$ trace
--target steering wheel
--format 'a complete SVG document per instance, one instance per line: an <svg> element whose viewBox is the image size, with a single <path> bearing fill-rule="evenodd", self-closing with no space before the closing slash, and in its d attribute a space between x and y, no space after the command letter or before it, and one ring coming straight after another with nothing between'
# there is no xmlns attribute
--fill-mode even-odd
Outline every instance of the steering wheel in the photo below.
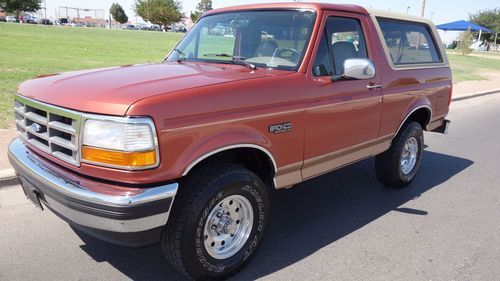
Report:
<svg viewBox="0 0 500 281"><path fill-rule="evenodd" d="M274 58L277 57L287 59L294 63L298 63L301 57L301 53L295 49L293 48L277 48L274 53L272 57ZM289 56L283 56L284 52L285 54L287 52L291 52L291 55Z"/></svg>

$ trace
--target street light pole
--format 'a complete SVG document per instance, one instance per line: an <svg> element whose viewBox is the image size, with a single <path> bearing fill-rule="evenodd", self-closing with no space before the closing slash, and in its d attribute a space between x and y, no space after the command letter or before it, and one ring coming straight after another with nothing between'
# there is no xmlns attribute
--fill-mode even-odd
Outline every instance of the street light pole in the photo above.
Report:
<svg viewBox="0 0 500 281"><path fill-rule="evenodd" d="M421 11L421 17L424 17L425 13L425 10L426 0L422 0Z"/></svg>

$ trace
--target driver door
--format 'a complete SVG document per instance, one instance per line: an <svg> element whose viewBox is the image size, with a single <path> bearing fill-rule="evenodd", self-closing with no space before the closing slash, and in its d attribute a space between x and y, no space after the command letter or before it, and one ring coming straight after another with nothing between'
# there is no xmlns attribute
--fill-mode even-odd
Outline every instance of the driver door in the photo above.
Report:
<svg viewBox="0 0 500 281"><path fill-rule="evenodd" d="M305 95L309 98L306 107L304 163L302 173L304 180L372 155L377 144L381 116L382 96L378 85L381 79L377 73L373 78L364 80L336 80L331 78L341 76L344 70L343 61L352 58L363 58L372 59L373 55L370 51L370 42L374 41L367 35L366 28L369 24L367 16L355 14L330 12L326 14L323 20L323 31L319 40L311 73L310 90Z"/></svg>

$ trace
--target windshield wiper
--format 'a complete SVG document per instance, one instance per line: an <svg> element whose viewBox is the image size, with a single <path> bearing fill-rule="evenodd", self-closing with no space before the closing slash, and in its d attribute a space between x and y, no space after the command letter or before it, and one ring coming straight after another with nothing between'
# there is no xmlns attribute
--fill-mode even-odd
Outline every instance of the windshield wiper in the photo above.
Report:
<svg viewBox="0 0 500 281"><path fill-rule="evenodd" d="M253 64L245 61L246 57L229 55L230 54L224 53L219 53L217 54L204 54L203 56L207 57L208 56L224 57L228 57L232 58L231 63L243 66L249 68L253 70L255 70L258 68Z"/></svg>
<svg viewBox="0 0 500 281"><path fill-rule="evenodd" d="M182 62L186 59L186 54L178 49L179 48L174 48L174 50L178 55L177 62L181 63Z"/></svg>

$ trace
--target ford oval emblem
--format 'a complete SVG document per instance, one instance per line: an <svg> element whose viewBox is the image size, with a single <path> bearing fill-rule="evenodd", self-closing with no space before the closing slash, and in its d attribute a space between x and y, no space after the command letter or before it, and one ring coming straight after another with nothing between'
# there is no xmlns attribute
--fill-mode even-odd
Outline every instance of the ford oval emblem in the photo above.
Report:
<svg viewBox="0 0 500 281"><path fill-rule="evenodd" d="M30 126L33 131L37 133L41 133L43 128L42 127L40 124L34 123L32 124L30 125L32 126Z"/></svg>

